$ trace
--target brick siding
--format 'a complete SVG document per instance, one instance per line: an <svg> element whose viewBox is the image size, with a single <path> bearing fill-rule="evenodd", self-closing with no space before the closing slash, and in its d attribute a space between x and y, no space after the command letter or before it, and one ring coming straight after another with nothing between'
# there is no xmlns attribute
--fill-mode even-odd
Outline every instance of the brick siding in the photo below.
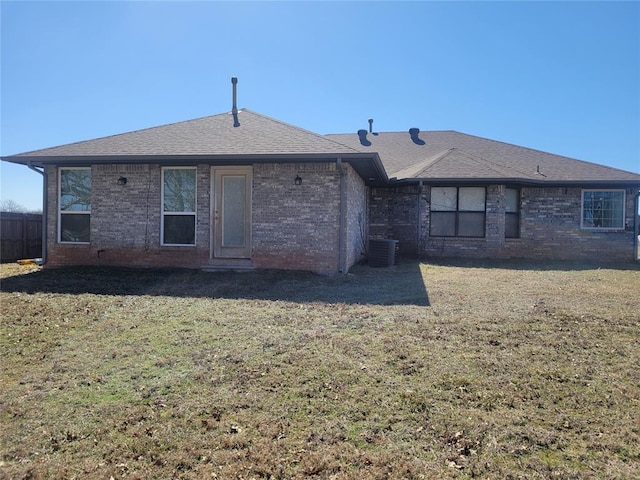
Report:
<svg viewBox="0 0 640 480"><path fill-rule="evenodd" d="M253 252L252 259L256 267L312 270L324 272L337 271L338 231L338 219L337 215L339 202L338 177L335 164L284 164L258 164L254 166L253 199ZM302 185L295 185L295 177L299 175L302 179Z"/></svg>
<svg viewBox="0 0 640 480"><path fill-rule="evenodd" d="M161 166L152 164L92 165L91 239L89 244L67 244L57 242L58 204L58 168L47 166L49 203L48 236L48 266L79 265L112 265L116 266L201 268L209 263L211 228L211 165L197 165L196 246L162 246L160 240L161 216ZM290 163L256 164L253 169L252 214L252 263L259 268L298 269L332 274L338 271L340 193L338 169L335 162L321 163ZM344 234L347 268L360 258L360 227L355 225L361 217L366 224L366 189L363 182L350 166L345 164L343 168L346 176L347 220ZM125 185L118 185L117 181L120 176L128 178ZM302 177L302 185L295 185L295 176Z"/></svg>
<svg viewBox="0 0 640 480"><path fill-rule="evenodd" d="M366 257L366 253L368 233L368 223L367 204L368 190L363 181L349 165L345 165L346 195L347 204L346 211L346 263L347 269L354 264L363 261Z"/></svg>
<svg viewBox="0 0 640 480"><path fill-rule="evenodd" d="M520 210L520 238L505 238L505 185L491 185L487 188L486 205L486 233L484 238L434 237L429 236L429 216L430 188L426 185L418 197L418 186L399 188L377 188L370 191L370 237L398 239L400 243L400 253L409 256L436 257L509 258L628 261L634 260L634 193L632 189L626 189L626 228L621 231L598 232L581 229L580 224L582 188L539 188L521 187ZM420 248L416 245L418 236Z"/></svg>
<svg viewBox="0 0 640 480"><path fill-rule="evenodd" d="M505 239L505 185L489 185L486 191L486 234L484 238L429 237L430 189L428 185L397 188L368 188L347 162L343 166L345 189L344 271L362 259L368 238L389 238L399 240L400 253L405 256L526 258L549 259L601 259L624 261L633 260L634 192L628 188L626 195L626 227L624 231L595 232L580 228L581 188L522 188L520 199L520 239ZM203 164L197 166L196 246L169 247L160 245L161 205L161 166L152 164L92 165L91 238L90 244L62 244L57 241L58 205L58 168L46 166L48 178L48 265L116 265L120 266L201 268L209 263L211 228L211 165ZM323 163L283 163L257 164L253 166L252 221L252 263L259 268L297 269L329 273L339 272L340 175L334 161ZM117 185L120 176L127 177L127 185ZM296 176L302 177L302 185L294 185Z"/></svg>
<svg viewBox="0 0 640 480"><path fill-rule="evenodd" d="M209 190L208 165L197 166L197 187L196 246L170 247L160 245L161 202L161 166L147 164L119 165L95 165L91 167L92 181L91 210L91 244L74 244L58 243L57 221L58 217L57 206L58 202L57 169L51 166L48 171L49 177L48 266L77 265L108 265L146 267L175 267L196 268L207 263L209 254L208 238L209 234ZM118 177L128 178L126 185L117 185Z"/></svg>
<svg viewBox="0 0 640 480"><path fill-rule="evenodd" d="M371 238L378 239L394 239L399 240L399 255L406 256L417 256L418 230L418 204L419 198L417 185L408 187L388 188L377 188L371 189L369 206L370 214L369 225ZM424 200L422 204L424 210Z"/></svg>

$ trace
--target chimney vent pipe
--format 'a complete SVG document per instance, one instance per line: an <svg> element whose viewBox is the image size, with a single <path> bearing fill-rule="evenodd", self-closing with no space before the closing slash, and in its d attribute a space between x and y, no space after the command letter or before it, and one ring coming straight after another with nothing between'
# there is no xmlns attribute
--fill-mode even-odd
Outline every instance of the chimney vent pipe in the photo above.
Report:
<svg viewBox="0 0 640 480"><path fill-rule="evenodd" d="M234 121L234 127L241 126L238 119L237 98L237 86L238 80L235 76L231 78L232 88L232 113Z"/></svg>

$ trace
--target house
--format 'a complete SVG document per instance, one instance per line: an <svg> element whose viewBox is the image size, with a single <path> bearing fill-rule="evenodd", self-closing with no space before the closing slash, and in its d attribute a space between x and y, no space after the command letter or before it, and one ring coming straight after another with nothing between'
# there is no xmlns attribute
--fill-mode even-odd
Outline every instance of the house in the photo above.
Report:
<svg viewBox="0 0 640 480"><path fill-rule="evenodd" d="M636 217L640 175L453 131L420 132L416 127L397 133L374 132L372 126L355 134L320 135L233 105L233 112L4 157L4 161L23 164L44 175L46 266L81 265L111 265L149 267L301 269L325 273L344 272L365 258L369 238L397 238L401 254L417 257L509 257L633 261L636 256L638 228Z"/></svg>
<svg viewBox="0 0 640 480"><path fill-rule="evenodd" d="M630 261L638 259L638 197L640 190L640 175L604 166L453 131L420 132L416 127L400 133L374 133L361 130L358 135L342 134L326 137L363 152L375 151L381 159L390 180L386 186L370 188L369 203L369 234L374 237L399 239L402 253L425 256L514 258Z"/></svg>

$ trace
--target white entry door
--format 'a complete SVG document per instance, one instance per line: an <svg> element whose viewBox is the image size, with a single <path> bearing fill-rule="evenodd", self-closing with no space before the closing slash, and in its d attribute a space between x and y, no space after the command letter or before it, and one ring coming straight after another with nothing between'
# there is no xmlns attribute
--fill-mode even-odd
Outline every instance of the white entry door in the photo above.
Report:
<svg viewBox="0 0 640 480"><path fill-rule="evenodd" d="M212 223L213 229L212 235L213 241L212 256L216 258L251 258L251 202L252 180L252 167L212 167L212 205L213 219Z"/></svg>

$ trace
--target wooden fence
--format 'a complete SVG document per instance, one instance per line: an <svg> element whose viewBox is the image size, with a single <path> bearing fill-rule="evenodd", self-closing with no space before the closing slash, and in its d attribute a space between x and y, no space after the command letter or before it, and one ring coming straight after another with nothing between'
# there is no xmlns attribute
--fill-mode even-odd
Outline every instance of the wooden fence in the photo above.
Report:
<svg viewBox="0 0 640 480"><path fill-rule="evenodd" d="M21 259L29 259L42 257L42 214L19 213L7 212L0 212L0 262L4 263L11 262Z"/></svg>

